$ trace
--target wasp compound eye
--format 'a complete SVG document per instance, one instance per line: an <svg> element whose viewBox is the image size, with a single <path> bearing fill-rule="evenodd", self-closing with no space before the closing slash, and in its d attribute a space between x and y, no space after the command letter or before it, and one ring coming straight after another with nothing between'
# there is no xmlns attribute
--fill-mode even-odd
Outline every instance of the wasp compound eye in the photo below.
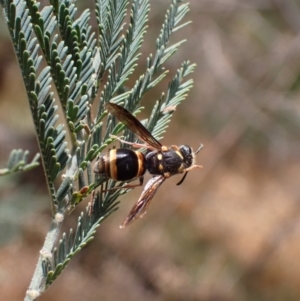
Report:
<svg viewBox="0 0 300 301"><path fill-rule="evenodd" d="M191 155L192 153L192 149L187 145L183 145L179 147L180 151L184 157L187 156Z"/></svg>

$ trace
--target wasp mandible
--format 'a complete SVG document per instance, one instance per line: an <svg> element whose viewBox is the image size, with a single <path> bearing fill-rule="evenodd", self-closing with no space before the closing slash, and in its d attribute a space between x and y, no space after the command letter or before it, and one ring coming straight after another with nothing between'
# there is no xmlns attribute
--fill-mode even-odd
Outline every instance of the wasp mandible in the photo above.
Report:
<svg viewBox="0 0 300 301"><path fill-rule="evenodd" d="M106 103L105 106L108 112L112 114L129 129L139 137L145 144L136 143L125 141L116 137L121 142L131 145L136 148L142 147L147 149L146 153L125 148L111 149L105 154L99 156L94 166L94 172L99 175L118 181L127 181L135 178L139 178L139 184L132 185L130 184L120 187L121 189L126 188L131 188L143 185L143 176L147 170L154 177L148 181L140 197L121 226L123 228L132 221L143 216L145 214L150 202L161 185L165 180L173 175L184 173L184 175L177 185L181 184L190 170L203 167L195 164L195 156L203 147L202 143L194 153L188 145L177 146L172 144L170 147L164 146L152 136L152 134L126 109L114 103Z"/></svg>

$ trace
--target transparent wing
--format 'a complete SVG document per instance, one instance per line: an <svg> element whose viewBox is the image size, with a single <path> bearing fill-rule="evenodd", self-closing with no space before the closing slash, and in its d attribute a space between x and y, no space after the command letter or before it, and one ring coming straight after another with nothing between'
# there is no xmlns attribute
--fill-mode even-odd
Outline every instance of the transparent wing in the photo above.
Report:
<svg viewBox="0 0 300 301"><path fill-rule="evenodd" d="M133 116L129 111L122 107L116 104L110 103L106 103L105 106L108 111L116 117L117 117L120 122L121 122L141 139L148 144L153 147L160 150L162 146L160 142L156 140L148 130L142 125L140 121Z"/></svg>
<svg viewBox="0 0 300 301"><path fill-rule="evenodd" d="M145 214L150 202L154 196L156 192L160 186L165 180L166 179L164 176L160 175L160 176L153 177L152 179L148 181L139 199L133 207L125 220L120 227L123 228L127 225L132 221L141 217Z"/></svg>

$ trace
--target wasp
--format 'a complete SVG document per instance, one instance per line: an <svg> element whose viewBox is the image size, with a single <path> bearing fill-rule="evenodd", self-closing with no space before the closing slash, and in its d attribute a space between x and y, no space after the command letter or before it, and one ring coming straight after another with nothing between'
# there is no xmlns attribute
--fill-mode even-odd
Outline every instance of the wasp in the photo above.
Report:
<svg viewBox="0 0 300 301"><path fill-rule="evenodd" d="M129 184L115 189L132 188L143 185L143 176L147 170L154 177L148 181L140 197L121 226L122 229L132 221L145 215L150 202L159 188L166 179L174 175L184 173L183 177L176 185L180 185L184 180L188 172L196 168L202 168L202 165L195 165L195 156L203 147L202 143L194 153L189 145L185 145L179 146L173 145L169 147L163 145L153 137L151 133L126 109L114 103L106 103L105 106L108 112L112 114L130 130L138 136L145 144L134 143L122 140L118 137L113 136L123 143L131 145L135 148L146 148L146 153L125 148L111 149L105 154L100 155L94 166L94 173L117 181L127 181L135 178L139 178L139 184L133 185Z"/></svg>

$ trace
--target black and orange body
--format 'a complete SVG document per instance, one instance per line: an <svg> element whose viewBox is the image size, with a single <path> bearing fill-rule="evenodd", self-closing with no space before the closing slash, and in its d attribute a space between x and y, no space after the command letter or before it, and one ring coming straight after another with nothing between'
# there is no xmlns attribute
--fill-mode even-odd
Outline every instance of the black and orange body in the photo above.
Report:
<svg viewBox="0 0 300 301"><path fill-rule="evenodd" d="M129 184L115 189L126 188L131 188L142 185L143 181L143 176L147 170L153 177L146 185L139 199L134 206L126 219L122 225L122 228L135 219L141 217L145 214L149 204L158 189L166 179L174 175L184 173L184 175L177 185L181 184L189 171L195 168L203 168L199 165L195 165L195 155L203 148L202 144L195 153L188 145L177 146L173 145L169 147L164 146L152 136L150 132L128 111L119 105L111 103L106 103L105 107L109 112L115 116L126 126L142 140L147 144L140 144L122 140L118 137L114 137L124 143L137 147L146 148L147 150L145 154L139 151L134 151L126 148L114 149L108 151L108 153L100 155L94 166L94 172L99 175L118 181L128 181L139 177L140 183L138 186Z"/></svg>
<svg viewBox="0 0 300 301"><path fill-rule="evenodd" d="M105 177L118 181L126 181L141 177L145 174L146 170L153 175L163 175L167 177L180 173L184 173L185 169L191 166L193 162L192 150L187 146L184 145L175 150L171 148L166 151L148 151L145 155L141 152L131 150L126 148L114 149L109 150L106 154L100 156L94 166L94 172ZM189 152L183 153L181 149L189 150Z"/></svg>

